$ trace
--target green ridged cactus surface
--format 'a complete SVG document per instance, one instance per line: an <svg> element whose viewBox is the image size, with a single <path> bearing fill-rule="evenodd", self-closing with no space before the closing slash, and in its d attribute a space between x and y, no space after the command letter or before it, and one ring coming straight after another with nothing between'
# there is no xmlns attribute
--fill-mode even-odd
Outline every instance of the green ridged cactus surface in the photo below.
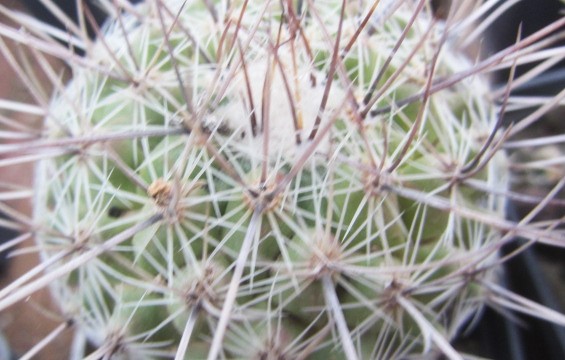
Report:
<svg viewBox="0 0 565 360"><path fill-rule="evenodd" d="M50 285L63 314L69 318L95 349L92 358L151 359L155 358L336 359L400 358L434 351L458 359L458 355L448 342L485 303L482 279L495 278L496 246L502 236L495 225L504 221L504 199L475 185L506 191L509 171L505 154L492 150L490 135L497 139L497 112L484 77L467 73L473 62L457 49L456 24L434 17L428 2L406 1L396 6L365 1L168 1L143 3L105 24L80 63L72 67L72 80L53 97L44 126L44 139L65 144L62 155L41 161L37 168L35 215L38 226L37 243L44 261L67 268Z"/></svg>

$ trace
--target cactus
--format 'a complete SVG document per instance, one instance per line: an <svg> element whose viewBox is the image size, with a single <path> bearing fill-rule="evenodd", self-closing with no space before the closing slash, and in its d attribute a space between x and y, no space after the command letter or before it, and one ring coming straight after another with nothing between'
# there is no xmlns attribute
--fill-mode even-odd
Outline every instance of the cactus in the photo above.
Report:
<svg viewBox="0 0 565 360"><path fill-rule="evenodd" d="M439 18L427 1L218 1L150 1L114 11L110 20L97 33L98 39L72 38L86 55L68 57L72 77L66 84L48 71L56 91L45 107L41 139L33 143L33 153L50 150L36 163L33 226L43 274L35 279L22 278L0 294L0 309L20 301L41 287L49 286L66 323L94 348L88 358L182 359L397 358L440 352L452 360L462 357L449 343L475 314L504 294L497 284L498 249L516 234L547 243L562 241L562 233L504 219L512 165L502 146L514 130L501 128L501 106L496 105L484 72L531 45L529 38L517 43L513 51L475 62L458 46L471 23L454 9L446 19ZM555 322L564 323L564 316L552 313ZM39 42L30 45L47 52ZM77 349L75 357L88 356Z"/></svg>

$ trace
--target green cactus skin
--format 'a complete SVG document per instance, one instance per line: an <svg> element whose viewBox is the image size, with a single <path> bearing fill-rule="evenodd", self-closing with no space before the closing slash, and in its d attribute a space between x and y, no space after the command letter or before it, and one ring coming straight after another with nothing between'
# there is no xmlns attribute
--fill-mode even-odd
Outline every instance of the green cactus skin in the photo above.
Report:
<svg viewBox="0 0 565 360"><path fill-rule="evenodd" d="M501 238L496 230L468 215L470 211L501 220L504 216L501 198L474 189L465 182L470 178L497 189L507 189L508 168L501 152L470 170L466 169L479 155L487 137L493 130L496 114L484 78L472 75L438 92L427 85L468 69L470 62L455 49L447 24L433 17L428 3L407 1L391 14L368 1L327 1L171 1L144 3L104 27L103 35L85 55L90 66L75 66L68 86L54 97L45 123L44 138L53 140L110 136L109 140L70 145L66 155L40 162L37 171L36 219L41 224L37 240L45 260L67 250L71 255L66 261L119 237L114 246L55 281L51 286L64 314L72 318L102 357L147 359L175 357L188 360L204 357L283 359L400 358L438 348L453 359L457 353L435 335L451 339L466 319L483 305L482 289L474 280L494 276L489 267L496 259L494 244ZM141 230L124 238L123 234L137 225ZM375 11L366 25L361 22L371 11ZM435 206L439 199L450 206Z"/></svg>

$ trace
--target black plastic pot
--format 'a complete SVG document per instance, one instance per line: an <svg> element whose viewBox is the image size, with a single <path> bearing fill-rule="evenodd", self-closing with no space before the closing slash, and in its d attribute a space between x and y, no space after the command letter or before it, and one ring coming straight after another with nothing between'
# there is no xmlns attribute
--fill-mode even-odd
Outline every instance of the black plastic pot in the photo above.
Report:
<svg viewBox="0 0 565 360"><path fill-rule="evenodd" d="M512 319L489 308L485 313L477 326L471 334L460 342L475 342L479 344L479 350L477 355L498 360L565 360L565 328L533 317L511 313ZM564 309L560 304L557 291L565 284L565 249L547 248L535 244L504 264L502 278L503 285L510 290L531 300L562 313ZM523 0L515 5L491 26L487 42L494 53L515 43L520 28L522 39L563 16L560 12L564 9L563 3L558 0ZM557 64L548 71L513 91L513 95L551 96L563 90L565 82L565 60ZM562 263L558 268L563 285L550 281L543 265L548 261L547 251L555 263ZM518 221L525 214L518 214L523 207L518 204L510 204L508 210L508 220ZM510 254L523 245L525 240L518 238L501 250L501 255ZM557 126L546 124L542 132L552 136L554 132L563 133L565 124ZM503 71L496 74L494 81L503 85L508 79L509 72ZM534 63L516 68L516 76L524 73L536 65ZM505 123L511 123L513 119L523 117L524 113L519 115L508 113L505 117ZM565 210L561 210L565 216Z"/></svg>
<svg viewBox="0 0 565 360"><path fill-rule="evenodd" d="M456 345L463 346L473 343L474 355L497 360L565 360L565 327L529 316L509 312L504 314L499 313L492 309L487 309L479 322L471 333L457 340ZM536 247L530 247L508 261L504 264L501 275L501 285L514 292L536 302L559 312L563 313L553 289L547 277L542 268ZM512 253L524 245L525 240L518 238L504 247L501 252L502 256ZM511 204L508 211L509 219L517 221L518 217L515 210L515 206Z"/></svg>
<svg viewBox="0 0 565 360"><path fill-rule="evenodd" d="M11 352L9 344L0 331L0 359L14 359L18 358L13 354ZM18 233L11 229L0 226L0 246L2 246L11 240L17 237ZM4 275L9 265L8 261L9 257L10 250L0 251L0 276ZM0 219L5 220L6 216L2 213L0 213Z"/></svg>
<svg viewBox="0 0 565 360"><path fill-rule="evenodd" d="M63 24L53 14L46 6L42 4L40 0L24 0L22 1L33 15L41 21L55 26L61 29L65 28ZM69 16L76 24L78 20L79 11L77 7L77 0L52 0L67 16ZM95 5L96 1L86 0L83 5L99 26L104 21L106 14L99 6ZM93 35L91 27L90 30L92 35Z"/></svg>
<svg viewBox="0 0 565 360"><path fill-rule="evenodd" d="M0 246L3 246L7 242L15 238L18 234L17 232L11 229L4 227L0 226ZM8 257L10 250L8 249L4 251L0 251L0 274L3 274L6 270L7 265L8 267ZM0 219L5 220L8 218L2 213L0 213Z"/></svg>

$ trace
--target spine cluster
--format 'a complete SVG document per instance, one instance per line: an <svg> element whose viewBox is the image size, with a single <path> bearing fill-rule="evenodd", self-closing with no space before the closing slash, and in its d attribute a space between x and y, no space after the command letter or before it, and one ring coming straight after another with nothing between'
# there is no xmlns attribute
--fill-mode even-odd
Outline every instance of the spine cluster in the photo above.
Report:
<svg viewBox="0 0 565 360"><path fill-rule="evenodd" d="M501 146L506 137L479 60L475 64L457 47L467 23L454 17L439 18L428 1L227 1L147 1L115 13L88 45L81 60L70 62L72 78L50 101L42 133L43 142L57 144L52 155L38 162L34 197L36 238L44 267L55 269L39 281L50 286L64 316L95 349L90 358L155 359L159 358L334 359L404 358L423 353L442 353L450 359L461 359L449 342L484 305L496 276L497 253L511 227L504 214L510 164ZM26 297L25 288L9 299Z"/></svg>

